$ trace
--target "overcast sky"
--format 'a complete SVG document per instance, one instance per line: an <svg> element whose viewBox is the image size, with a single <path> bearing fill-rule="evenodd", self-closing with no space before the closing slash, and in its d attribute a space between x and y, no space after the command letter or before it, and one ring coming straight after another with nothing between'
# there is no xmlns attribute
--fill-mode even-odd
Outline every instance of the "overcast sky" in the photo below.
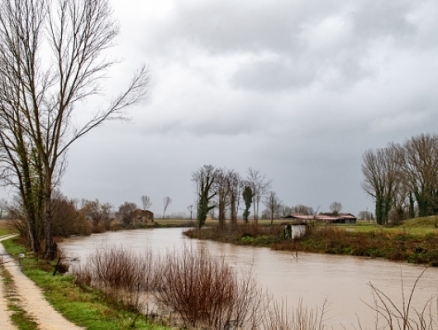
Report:
<svg viewBox="0 0 438 330"><path fill-rule="evenodd" d="M158 214L163 213L163 196L170 196L172 200L167 213L187 212L187 206L196 201L191 174L204 164L233 169L245 177L248 167L257 169L272 181L272 188L286 205L304 204L326 212L333 201L341 202L344 211L356 214L362 210L374 210L373 202L362 190L361 156L367 149L384 147L389 142L402 142L413 135L437 132L438 116L438 2L418 0L325 0L256 0L246 1L224 0L110 0L121 30L115 47L108 54L124 61L110 72L108 95L122 89L134 71L143 63L149 65L151 80L145 100L128 111L132 122L110 122L87 135L70 148L68 169L62 180L61 191L70 198L98 199L118 206L127 200L141 205L140 195L149 195L153 203L151 210Z"/></svg>

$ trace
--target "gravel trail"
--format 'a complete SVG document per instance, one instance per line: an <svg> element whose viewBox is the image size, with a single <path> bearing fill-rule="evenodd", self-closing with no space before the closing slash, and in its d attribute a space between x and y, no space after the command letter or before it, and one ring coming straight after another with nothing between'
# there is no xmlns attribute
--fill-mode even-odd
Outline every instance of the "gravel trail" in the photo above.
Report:
<svg viewBox="0 0 438 330"><path fill-rule="evenodd" d="M0 243L0 254L3 258L4 266L12 276L16 290L16 293L20 300L20 305L34 320L37 323L40 330L74 330L85 329L75 325L66 319L47 302L41 290L26 276L22 272L17 262L7 254L2 244ZM0 280L0 319L1 329L10 330L18 329L10 322L10 313L7 309L7 299L2 280ZM0 240L1 241L10 237L2 237Z"/></svg>

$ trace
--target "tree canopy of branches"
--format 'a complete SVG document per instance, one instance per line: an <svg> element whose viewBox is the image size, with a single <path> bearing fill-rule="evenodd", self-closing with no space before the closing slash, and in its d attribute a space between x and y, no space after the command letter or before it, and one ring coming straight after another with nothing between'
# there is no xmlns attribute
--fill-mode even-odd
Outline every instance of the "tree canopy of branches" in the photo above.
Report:
<svg viewBox="0 0 438 330"><path fill-rule="evenodd" d="M230 184L229 176L227 174L226 170L218 169L215 181L214 188L216 192L217 203L218 213L218 217L219 227L224 227L225 223L225 216L226 208L229 204L229 200Z"/></svg>
<svg viewBox="0 0 438 330"><path fill-rule="evenodd" d="M409 138L403 145L394 146L397 148L399 179L407 189L404 189L413 195L417 203L419 216L425 216L438 214L438 135L424 134Z"/></svg>
<svg viewBox="0 0 438 330"><path fill-rule="evenodd" d="M167 197L163 197L163 219L165 218L165 214L167 209L170 204L171 204L172 200L169 196L165 196Z"/></svg>
<svg viewBox="0 0 438 330"><path fill-rule="evenodd" d="M386 224L389 220L389 213L393 214L394 220L399 220L408 217L433 215L438 213L438 134L421 134L408 139L402 144L391 143L385 148L366 151L363 156L362 171L364 175L364 180L362 186L366 193L374 198L376 207L375 214L377 223Z"/></svg>
<svg viewBox="0 0 438 330"><path fill-rule="evenodd" d="M149 77L146 67L142 67L134 76L124 91L95 111L87 114L83 102L102 91L100 84L106 72L115 62L105 56L104 51L109 48L118 32L118 27L113 19L108 0L0 0L0 155L1 177L5 183L15 187L19 195L29 230L27 236L31 250L39 252L43 242L45 249L44 254L46 258L53 258L55 252L53 243L52 222L53 215L52 194L58 184L66 165L65 158L69 147L80 138L109 119L123 118L123 110L139 101L145 93ZM81 120L77 127L73 118L80 116Z"/></svg>
<svg viewBox="0 0 438 330"><path fill-rule="evenodd" d="M150 197L146 195L142 195L144 196L141 196L141 200L143 208L143 210L147 210L152 204Z"/></svg>
<svg viewBox="0 0 438 330"><path fill-rule="evenodd" d="M192 181L195 182L198 197L197 218L198 227L200 228L205 225L206 218L210 210L211 210L216 206L210 204L210 201L216 196L217 192L213 190L213 185L217 178L219 171L211 165L205 165L192 174Z"/></svg>
<svg viewBox="0 0 438 330"><path fill-rule="evenodd" d="M362 172L365 178L362 184L364 191L375 199L375 212L376 222L379 224L384 224L388 223L388 217L394 202L394 194L397 188L397 179L396 154L394 147L387 147L376 151L368 150L364 153L363 157Z"/></svg>
<svg viewBox="0 0 438 330"><path fill-rule="evenodd" d="M337 214L342 210L342 204L339 202L335 202L331 203L329 207L332 213Z"/></svg>
<svg viewBox="0 0 438 330"><path fill-rule="evenodd" d="M256 170L250 167L249 166L247 173L246 185L247 185L251 188L254 195L253 197L254 221L257 222L259 215L259 205L262 198L266 195L271 184L271 180L267 180L265 176L260 173L260 170Z"/></svg>
<svg viewBox="0 0 438 330"><path fill-rule="evenodd" d="M131 225L134 215L137 210L138 209L136 204L134 203L129 202L125 202L121 205L120 205L116 214L117 217L122 220L124 226L128 226Z"/></svg>
<svg viewBox="0 0 438 330"><path fill-rule="evenodd" d="M271 226L273 223L274 217L278 216L282 203L275 192L271 191L270 191L268 195L264 201L264 204L267 208L271 222Z"/></svg>
<svg viewBox="0 0 438 330"><path fill-rule="evenodd" d="M92 225L94 232L101 232L104 230L109 230L110 228L113 212L113 206L109 203L102 203L97 199L95 200L87 200L83 201L83 205L81 210L84 216L88 218Z"/></svg>
<svg viewBox="0 0 438 330"><path fill-rule="evenodd" d="M299 204L292 207L291 206L290 213L297 213L305 215L314 215L314 210L312 207L301 204Z"/></svg>

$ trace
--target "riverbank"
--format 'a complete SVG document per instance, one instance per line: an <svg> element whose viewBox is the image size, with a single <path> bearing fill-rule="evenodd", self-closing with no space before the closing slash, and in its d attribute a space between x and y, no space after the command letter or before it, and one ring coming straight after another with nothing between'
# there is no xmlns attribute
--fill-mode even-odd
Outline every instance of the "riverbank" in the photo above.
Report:
<svg viewBox="0 0 438 330"><path fill-rule="evenodd" d="M393 261L403 261L416 264L423 264L438 267L438 233L434 231L416 230L414 234L403 227L398 230L385 230L381 227L374 230L352 230L352 226L345 227L310 224L306 232L302 237L291 240L284 237L284 225L265 226L257 225L239 225L232 228L228 226L224 228L214 227L205 228L201 230L193 229L184 233L187 237L243 245L269 247L274 250L293 251L358 256L374 258L382 258Z"/></svg>
<svg viewBox="0 0 438 330"><path fill-rule="evenodd" d="M43 292L45 299L41 296L34 299L26 306L26 313L21 313L15 309L10 312L16 317L11 317L19 329L51 329L46 325L41 325L41 318L50 320L54 313L42 312L29 315L29 311L40 310L48 302L68 320L78 326L89 330L108 329L116 330L129 329L160 330L167 330L171 328L154 324L142 314L112 299L101 291L88 287L77 285L76 279L71 275L64 275L58 274L54 277L54 264L40 259L36 256L27 253L23 245L21 245L18 238L2 241L9 255L17 259L20 254L26 256L20 260L22 278L31 279ZM75 326L62 326L59 320L51 323L55 328L71 329ZM29 289L19 295L27 300L33 295ZM18 292L23 291L22 283L15 278L15 285ZM14 307L8 303L9 309Z"/></svg>

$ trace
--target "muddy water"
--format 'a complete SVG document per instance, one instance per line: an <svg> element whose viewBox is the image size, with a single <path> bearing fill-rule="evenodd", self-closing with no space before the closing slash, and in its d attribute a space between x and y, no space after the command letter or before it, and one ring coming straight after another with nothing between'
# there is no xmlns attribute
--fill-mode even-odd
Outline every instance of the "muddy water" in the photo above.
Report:
<svg viewBox="0 0 438 330"><path fill-rule="evenodd" d="M287 300L288 306L294 306L301 297L306 306L319 310L326 300L325 323L334 329L352 329L357 326L357 317L361 320L363 328L373 328L375 321L375 314L365 303L374 304L369 282L380 289L401 307L403 302L401 276L405 290L406 299L415 280L424 267L386 261L353 257L300 253L296 258L295 253L274 251L264 248L243 247L220 243L190 240L181 235L182 229L176 229L159 229L111 232L83 238L71 238L59 244L69 257L80 257L82 262L90 252L109 245L127 247L140 251L152 248L156 254L182 248L185 243L207 248L211 254L224 256L229 263L239 267L250 266L259 284L265 288L278 300ZM413 305L420 309L433 295L438 294L438 268L429 268L418 283L413 299Z"/></svg>

